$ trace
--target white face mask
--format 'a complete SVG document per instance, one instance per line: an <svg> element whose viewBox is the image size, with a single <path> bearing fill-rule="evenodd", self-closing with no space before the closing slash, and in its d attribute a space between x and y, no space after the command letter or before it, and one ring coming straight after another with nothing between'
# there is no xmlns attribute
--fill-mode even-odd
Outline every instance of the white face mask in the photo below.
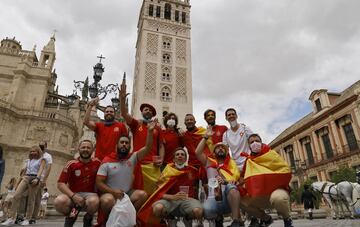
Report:
<svg viewBox="0 0 360 227"><path fill-rule="evenodd" d="M262 144L261 142L254 142L251 144L250 145L251 152L256 153L257 153L261 152Z"/></svg>
<svg viewBox="0 0 360 227"><path fill-rule="evenodd" d="M177 169L183 169L185 167L185 163L181 164L174 163Z"/></svg>
<svg viewBox="0 0 360 227"><path fill-rule="evenodd" d="M229 123L231 127L232 128L236 127L238 123L237 122L236 120L232 121L229 121Z"/></svg>
<svg viewBox="0 0 360 227"><path fill-rule="evenodd" d="M170 127L174 127L176 123L177 122L173 119L169 119L167 122L167 126Z"/></svg>

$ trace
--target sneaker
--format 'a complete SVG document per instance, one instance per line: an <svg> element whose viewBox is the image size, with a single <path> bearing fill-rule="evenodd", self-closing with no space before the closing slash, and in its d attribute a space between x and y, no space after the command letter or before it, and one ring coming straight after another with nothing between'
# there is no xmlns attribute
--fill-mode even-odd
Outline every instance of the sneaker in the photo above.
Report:
<svg viewBox="0 0 360 227"><path fill-rule="evenodd" d="M284 227L294 227L293 224L292 220L289 216L289 218L285 218L283 219L284 223Z"/></svg>
<svg viewBox="0 0 360 227"><path fill-rule="evenodd" d="M36 220L34 219L30 219L29 222L29 224L36 224Z"/></svg>
<svg viewBox="0 0 360 227"><path fill-rule="evenodd" d="M76 218L72 217L65 217L65 220L64 227L73 227L74 223L76 222Z"/></svg>
<svg viewBox="0 0 360 227"><path fill-rule="evenodd" d="M24 217L20 216L17 216L16 221L15 219L15 224L21 225L20 224L24 221Z"/></svg>
<svg viewBox="0 0 360 227"><path fill-rule="evenodd" d="M216 217L215 222L215 226L218 227L223 227L223 221L224 219L222 215L220 215Z"/></svg>
<svg viewBox="0 0 360 227"><path fill-rule="evenodd" d="M266 227L272 224L273 222L273 220L271 216L269 215L267 215L265 219L261 219L260 224L261 227Z"/></svg>
<svg viewBox="0 0 360 227"><path fill-rule="evenodd" d="M247 227L260 227L260 224L257 218L255 217L251 217L250 220L249 226Z"/></svg>
<svg viewBox="0 0 360 227"><path fill-rule="evenodd" d="M83 227L92 227L93 215L87 214L89 213L86 213L83 218Z"/></svg>
<svg viewBox="0 0 360 227"><path fill-rule="evenodd" d="M8 226L14 224L15 224L15 220L12 218L8 218L5 222L1 223L1 225Z"/></svg>
<svg viewBox="0 0 360 227"><path fill-rule="evenodd" d="M25 219L21 222L21 224L22 226L29 225L29 220Z"/></svg>

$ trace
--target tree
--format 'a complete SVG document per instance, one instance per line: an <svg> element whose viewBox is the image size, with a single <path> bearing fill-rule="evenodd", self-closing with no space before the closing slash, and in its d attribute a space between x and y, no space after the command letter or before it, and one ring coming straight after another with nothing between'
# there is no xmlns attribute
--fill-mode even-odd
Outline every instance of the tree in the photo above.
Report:
<svg viewBox="0 0 360 227"><path fill-rule="evenodd" d="M341 166L337 172L332 175L330 180L336 184L342 181L345 181L356 182L356 170L352 168L345 166Z"/></svg>

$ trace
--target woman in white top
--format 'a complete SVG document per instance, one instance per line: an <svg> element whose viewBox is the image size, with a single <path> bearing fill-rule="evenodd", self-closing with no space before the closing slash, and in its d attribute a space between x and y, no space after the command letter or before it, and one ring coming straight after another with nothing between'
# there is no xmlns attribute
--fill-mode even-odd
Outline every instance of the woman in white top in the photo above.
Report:
<svg viewBox="0 0 360 227"><path fill-rule="evenodd" d="M45 165L45 161L42 157L42 152L39 146L34 146L30 148L29 158L25 162L25 167L21 170L25 173L15 192L11 209L9 213L9 217L6 221L1 224L4 225L11 225L15 223L16 213L23 193L28 189L28 200L26 212L26 217L20 225L29 225L29 219L30 219L34 209L34 204L35 196L39 187L40 178L43 171Z"/></svg>

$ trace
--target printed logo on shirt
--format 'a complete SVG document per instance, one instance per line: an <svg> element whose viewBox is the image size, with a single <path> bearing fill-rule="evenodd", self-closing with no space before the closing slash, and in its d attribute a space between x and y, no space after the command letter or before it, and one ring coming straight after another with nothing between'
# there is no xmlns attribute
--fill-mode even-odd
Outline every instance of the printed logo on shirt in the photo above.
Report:
<svg viewBox="0 0 360 227"><path fill-rule="evenodd" d="M79 177L81 174L81 170L75 170L75 176Z"/></svg>
<svg viewBox="0 0 360 227"><path fill-rule="evenodd" d="M119 127L115 127L114 130L114 132L119 132L120 131Z"/></svg>

